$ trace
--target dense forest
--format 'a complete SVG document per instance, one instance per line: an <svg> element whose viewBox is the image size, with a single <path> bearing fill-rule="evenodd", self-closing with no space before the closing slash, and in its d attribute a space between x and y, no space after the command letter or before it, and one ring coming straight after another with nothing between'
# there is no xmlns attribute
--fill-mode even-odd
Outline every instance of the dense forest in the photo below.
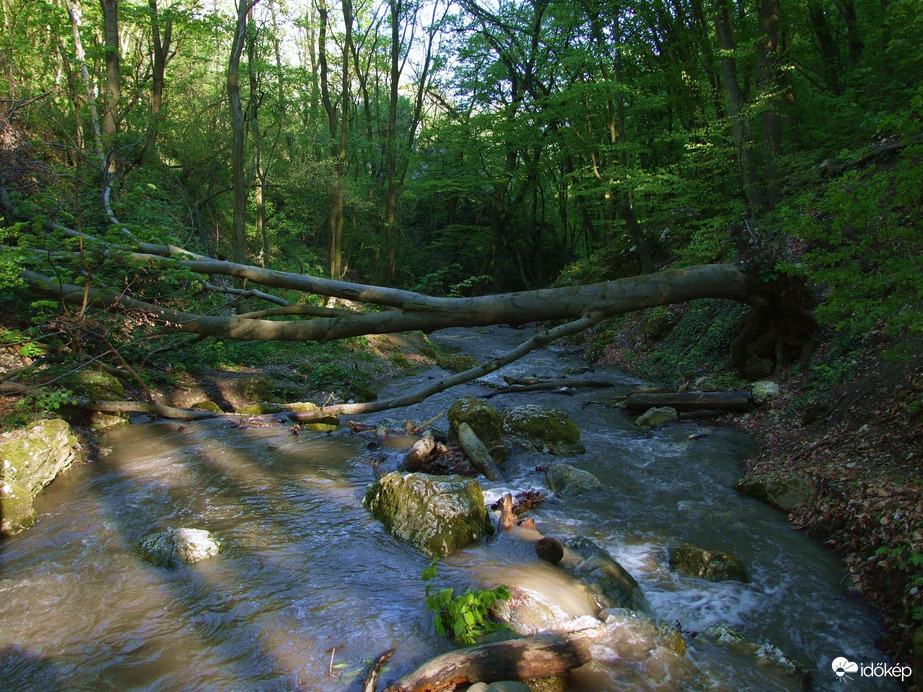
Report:
<svg viewBox="0 0 923 692"><path fill-rule="evenodd" d="M94 362L129 373L143 396L163 376L162 359L183 358L170 349L215 336L204 359L218 359L220 338L325 340L371 332L441 327L413 316L470 300L465 324L573 319L571 333L609 317L599 302L554 310L542 295L522 313L494 312L493 294L595 284L657 273L664 285L644 278L650 295L617 312L701 297L752 300L759 291L779 297L776 312L796 305L795 318L760 313L750 319L752 343L778 329L762 358L804 362L820 338L846 357L823 366L828 383L849 377L848 363L866 335L879 335L895 363L919 350L923 319L923 16L919 0L534 0L223 0L1 0L0 5L0 342L21 361L4 363L3 392L27 396L35 414L64 404L72 392L53 386L60 361ZM923 617L911 563L901 560L892 603L916 603L892 633L891 650L907 652L912 631ZM354 300L370 302L377 316L353 323ZM767 368L749 369L743 358L736 374L753 380ZM381 326L397 311L414 318L387 329ZM22 417L5 416L4 426L22 425ZM693 283L676 288L676 275Z"/></svg>

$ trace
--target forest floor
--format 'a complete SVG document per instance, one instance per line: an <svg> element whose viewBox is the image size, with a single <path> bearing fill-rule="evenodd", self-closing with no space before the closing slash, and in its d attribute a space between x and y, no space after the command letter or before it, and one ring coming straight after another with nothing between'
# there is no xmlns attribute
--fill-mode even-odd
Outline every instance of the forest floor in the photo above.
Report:
<svg viewBox="0 0 923 692"><path fill-rule="evenodd" d="M852 362L848 375L820 393L808 372L794 368L778 371L770 378L780 385L781 396L747 414L726 417L720 420L756 437L760 454L744 462L746 478L800 478L812 483L815 496L789 513L789 520L798 528L819 539L842 556L849 573L849 588L866 599L883 615L886 632L880 646L898 662L910 665L923 678L923 349L914 343L899 363L889 355L895 345L880 335L870 335ZM640 338L642 318L623 323L596 363L623 366L648 363L657 349ZM827 346L822 346L814 358L823 362Z"/></svg>

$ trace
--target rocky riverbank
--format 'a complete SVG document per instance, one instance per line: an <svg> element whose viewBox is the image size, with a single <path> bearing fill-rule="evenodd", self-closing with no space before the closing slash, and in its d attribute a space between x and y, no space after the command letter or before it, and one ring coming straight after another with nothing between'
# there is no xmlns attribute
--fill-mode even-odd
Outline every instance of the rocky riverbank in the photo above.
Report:
<svg viewBox="0 0 923 692"><path fill-rule="evenodd" d="M841 554L850 574L852 588L873 604L883 616L887 634L881 645L897 662L911 665L916 672L916 690L923 687L923 564L923 357L918 345L896 345L880 334L871 334L844 354L844 348L824 344L815 355L812 367L779 369L771 377L780 387L780 395L747 414L726 416L717 422L732 425L754 436L761 452L745 462L743 484L793 492L776 507L787 512L791 522ZM704 357L693 370L682 356L698 347L688 339L670 338L688 314L680 306L626 316L606 330L589 334L579 346L593 363L618 365L648 378L659 376L673 386L682 386L701 377L732 387L745 385L730 374L725 351L715 350L710 360ZM724 329L719 316L699 326L704 339L719 343Z"/></svg>

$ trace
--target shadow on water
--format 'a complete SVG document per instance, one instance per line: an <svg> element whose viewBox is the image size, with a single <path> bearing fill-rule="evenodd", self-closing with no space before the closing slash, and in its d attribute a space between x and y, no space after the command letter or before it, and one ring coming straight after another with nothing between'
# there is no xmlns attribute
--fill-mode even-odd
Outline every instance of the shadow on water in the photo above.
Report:
<svg viewBox="0 0 923 692"><path fill-rule="evenodd" d="M3 675L0 679L7 688L19 692L56 692L68 689L63 683L57 666L54 661L31 653L13 645L0 648L0 671Z"/></svg>

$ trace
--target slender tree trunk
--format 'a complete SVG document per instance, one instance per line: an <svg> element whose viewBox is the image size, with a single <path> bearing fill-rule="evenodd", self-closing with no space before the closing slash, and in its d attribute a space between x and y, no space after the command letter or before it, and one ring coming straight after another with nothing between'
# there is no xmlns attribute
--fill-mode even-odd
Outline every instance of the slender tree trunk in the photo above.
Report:
<svg viewBox="0 0 923 692"><path fill-rule="evenodd" d="M269 252L268 231L266 225L264 190L266 179L266 174L262 159L262 138L259 121L259 109L261 98L259 84L259 78L254 31L247 31L247 55L250 92L249 108L250 112L249 117L254 160L252 184L256 209L256 230L261 242L261 250L259 254L259 263L262 268L268 266L269 260ZM252 24L252 9L249 20Z"/></svg>
<svg viewBox="0 0 923 692"><path fill-rule="evenodd" d="M780 14L780 0L761 0L759 16L760 39L757 48L757 79L759 91L764 104L761 114L765 160L765 191L764 203L767 208L774 206L779 200L779 175L777 163L782 151L782 122L780 112L778 69L778 33Z"/></svg>
<svg viewBox="0 0 923 692"><path fill-rule="evenodd" d="M151 11L151 26L153 49L153 59L151 85L151 99L150 110L151 120L148 138L149 150L156 156L164 90L166 65L169 58L172 39L172 18L167 18L163 24L163 30L161 34L161 20L156 0L147 0Z"/></svg>
<svg viewBox="0 0 923 692"><path fill-rule="evenodd" d="M111 151L114 145L114 140L118 130L118 112L120 96L120 50L118 20L118 0L100 0L104 21L105 58L106 72L106 77L101 127L103 139L109 152L109 158L113 158Z"/></svg>
<svg viewBox="0 0 923 692"><path fill-rule="evenodd" d="M744 97L738 81L736 62L734 55L736 48L730 13L727 0L714 0L714 23L719 46L722 53L720 60L723 84L727 101L732 134L736 150L744 196L750 207L758 210L763 206L755 162L749 139L749 127L744 111Z"/></svg>
<svg viewBox="0 0 923 692"><path fill-rule="evenodd" d="M840 6L842 10L847 29L850 63L853 67L857 64L864 50L865 45L862 39L859 22L856 13L854 0L842 0Z"/></svg>
<svg viewBox="0 0 923 692"><path fill-rule="evenodd" d="M71 24L75 50L75 56L79 65L84 85L91 125L94 137L95 152L101 159L103 154L101 131L96 98L96 88L92 80L87 66L85 53L81 37L82 15L79 5L72 0L64 0Z"/></svg>
<svg viewBox="0 0 923 692"><path fill-rule="evenodd" d="M226 85L231 113L232 135L232 170L234 205L232 228L232 255L235 262L244 263L246 254L246 214L248 193L245 169L245 121L239 83L240 59L245 43L249 10L259 1L238 0L237 19L227 74Z"/></svg>
<svg viewBox="0 0 923 692"><path fill-rule="evenodd" d="M342 251L342 244L345 216L345 173L347 160L348 122L350 94L350 82L349 65L352 48L352 30L353 20L351 0L342 0L342 8L345 30L342 60L341 104L338 142L334 142L334 176L329 223L330 238L329 247L329 271L331 279L341 279L344 274ZM336 127L334 122L331 126L332 133Z"/></svg>
<svg viewBox="0 0 923 692"><path fill-rule="evenodd" d="M837 68L838 58L836 47L823 5L819 0L810 0L807 5L807 9L810 21L819 45L825 80L830 91L837 96L841 95L841 87Z"/></svg>
<svg viewBox="0 0 923 692"><path fill-rule="evenodd" d="M396 221L395 210L397 202L397 171L398 161L396 131L397 111L399 94L398 90L401 73L400 55L401 57L400 19L402 11L402 0L390 0L391 45L390 52L389 117L386 131L387 151L387 173L388 177L385 204L385 241L386 257L383 275L383 283L388 286L392 283L396 266Z"/></svg>

